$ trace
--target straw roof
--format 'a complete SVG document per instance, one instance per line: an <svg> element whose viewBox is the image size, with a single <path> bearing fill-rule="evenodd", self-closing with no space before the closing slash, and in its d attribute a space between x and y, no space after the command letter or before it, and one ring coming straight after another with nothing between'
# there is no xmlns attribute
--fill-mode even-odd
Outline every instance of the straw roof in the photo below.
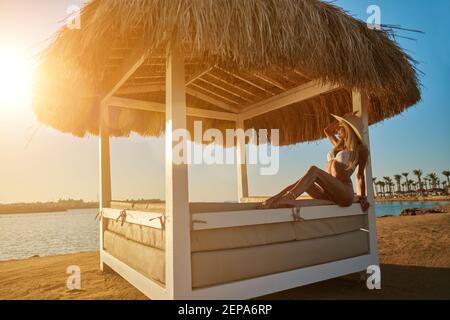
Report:
<svg viewBox="0 0 450 320"><path fill-rule="evenodd" d="M98 133L99 103L107 83L137 47L142 47L148 54L144 62L123 85L115 95L123 97L164 103L166 50L171 43L180 46L186 57L187 102L189 107L238 113L250 106L314 80L341 86L336 90L245 121L246 128L280 129L281 146L323 138L323 130L332 120L329 113L340 115L352 110L351 91L357 89L368 94L370 98L369 123L373 124L400 113L421 99L414 61L391 39L388 31L370 30L366 24L351 17L334 5L315 0L111 0L92 0L82 11L80 30L71 30L65 27L58 32L48 49L41 55L39 68L34 84L33 102L35 113L40 121L62 131L78 136ZM146 136L158 136L164 132L164 113L111 107L111 136L127 136L133 132ZM211 119L202 119L204 128L233 129L236 123ZM189 117L188 122L191 128L194 118Z"/></svg>

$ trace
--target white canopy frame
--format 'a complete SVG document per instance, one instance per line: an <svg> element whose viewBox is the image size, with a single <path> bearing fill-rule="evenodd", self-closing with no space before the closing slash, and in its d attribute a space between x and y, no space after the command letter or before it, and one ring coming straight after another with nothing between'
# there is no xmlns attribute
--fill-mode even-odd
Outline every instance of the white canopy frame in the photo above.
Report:
<svg viewBox="0 0 450 320"><path fill-rule="evenodd" d="M247 299L365 270L371 265L378 265L376 229L375 201L372 180L372 170L370 158L366 168L366 187L368 200L372 205L368 212L368 231L370 250L367 255L281 273L200 289L192 289L190 231L208 227L194 225L191 220L189 205L188 170L187 165L177 165L173 163L173 130L186 128L187 115L226 120L236 122L236 128L244 129L244 121L271 111L339 89L336 85L321 85L318 81L313 81L246 108L237 113L235 109L223 107L224 111L213 111L197 108L186 108L186 87L184 57L182 53L176 49L168 52L166 68L166 105L145 101L121 98L114 95L145 59L145 54L137 48L119 70L114 80L109 83L101 103L100 138L100 209L103 213L100 224L101 271L107 265L117 272L151 299ZM105 229L105 218L117 219L119 211L110 208L111 198L111 181L109 131L109 106L166 113L166 124L165 197L166 201L165 216L157 213L144 213L132 212L126 217L126 222L149 225L156 228L163 228L162 224L156 218L164 218L165 240L165 287L150 280L104 250L103 241L103 233ZM213 226L245 225L257 218L262 220L258 223L272 223L292 220L289 209L265 210L265 215L255 215L255 210L234 216L227 211L220 215L198 214L193 217L208 222ZM239 138L237 148L237 180L238 197L241 201L249 196L245 148L245 141ZM322 207L318 210L313 209L304 213L303 219L312 219L318 215L325 217L336 217L362 213L358 204L346 208L340 208L336 206ZM353 110L359 112L366 130L365 140L370 149L368 123L369 99L361 92L353 91ZM160 86L145 90L162 90ZM127 89L128 94L134 90Z"/></svg>

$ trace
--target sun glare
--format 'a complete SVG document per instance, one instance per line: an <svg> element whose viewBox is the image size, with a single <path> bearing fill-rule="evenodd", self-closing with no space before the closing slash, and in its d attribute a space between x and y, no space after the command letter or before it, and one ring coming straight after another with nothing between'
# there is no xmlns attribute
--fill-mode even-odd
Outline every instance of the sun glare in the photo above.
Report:
<svg viewBox="0 0 450 320"><path fill-rule="evenodd" d="M16 107L31 100L31 91L32 67L30 59L26 57L26 55L17 50L5 49L0 47L0 109L7 109Z"/></svg>

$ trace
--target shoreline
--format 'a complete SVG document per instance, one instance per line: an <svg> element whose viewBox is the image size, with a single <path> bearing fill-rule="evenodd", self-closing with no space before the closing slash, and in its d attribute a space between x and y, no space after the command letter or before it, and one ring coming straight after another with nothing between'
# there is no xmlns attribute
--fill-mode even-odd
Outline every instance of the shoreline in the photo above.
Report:
<svg viewBox="0 0 450 320"><path fill-rule="evenodd" d="M29 207L23 206L19 207L4 205L0 205L0 215L28 214L49 213L66 212L70 210L85 209L98 209L98 205L92 205L88 204L84 206L66 207L61 206L61 207L56 206L42 207Z"/></svg>
<svg viewBox="0 0 450 320"><path fill-rule="evenodd" d="M446 202L446 201L450 202L450 196L432 196L424 197L421 196L417 197L409 197L389 198L385 198L377 197L376 200L377 203L394 202Z"/></svg>

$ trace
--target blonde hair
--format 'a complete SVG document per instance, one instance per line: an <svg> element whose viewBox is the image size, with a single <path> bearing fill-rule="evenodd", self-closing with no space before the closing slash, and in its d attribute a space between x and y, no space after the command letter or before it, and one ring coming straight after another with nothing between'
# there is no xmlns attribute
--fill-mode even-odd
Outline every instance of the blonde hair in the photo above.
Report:
<svg viewBox="0 0 450 320"><path fill-rule="evenodd" d="M349 151L350 153L349 163L346 170L354 170L359 162L359 152L362 147L368 149L364 141L361 140L350 125L343 121L339 123L344 127L347 134L345 141L341 140L339 144L335 148L335 150L340 149L344 149Z"/></svg>

